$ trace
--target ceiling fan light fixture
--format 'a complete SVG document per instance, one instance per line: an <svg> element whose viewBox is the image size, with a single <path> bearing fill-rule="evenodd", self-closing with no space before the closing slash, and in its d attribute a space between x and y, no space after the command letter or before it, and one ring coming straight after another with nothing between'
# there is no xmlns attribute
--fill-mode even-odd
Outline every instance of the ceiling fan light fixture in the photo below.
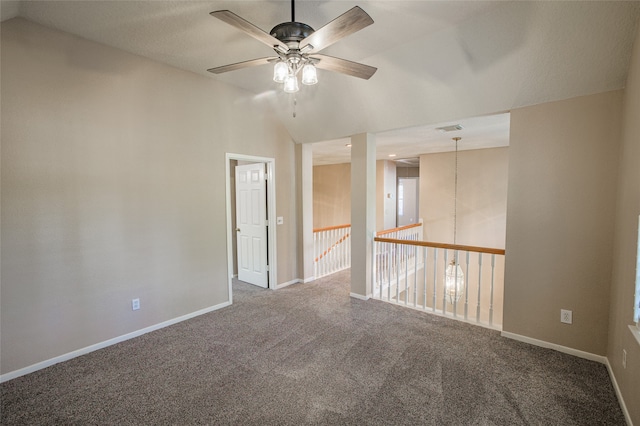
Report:
<svg viewBox="0 0 640 426"><path fill-rule="evenodd" d="M316 67L312 63L308 63L303 66L302 72L302 83L306 85L313 85L318 83Z"/></svg>
<svg viewBox="0 0 640 426"><path fill-rule="evenodd" d="M299 87L297 77L293 74L288 74L284 81L284 86L283 88L285 93L295 93L299 91Z"/></svg>
<svg viewBox="0 0 640 426"><path fill-rule="evenodd" d="M280 61L275 63L274 69L274 73L273 80L278 83L283 83L285 80L289 72L288 67L286 63L282 61Z"/></svg>
<svg viewBox="0 0 640 426"><path fill-rule="evenodd" d="M274 65L273 80L278 83L283 83L285 93L295 93L299 91L297 75L301 70L301 80L304 85L313 85L318 83L316 65L325 70L333 71L368 80L376 71L375 67L317 53L343 38L373 24L373 19L357 5L353 7L316 31L308 25L295 20L295 0L291 0L291 21L278 24L268 33L229 10L219 10L211 12L210 15L232 26L273 49L277 56L255 59L208 69L213 75L244 68L262 65L269 63Z"/></svg>

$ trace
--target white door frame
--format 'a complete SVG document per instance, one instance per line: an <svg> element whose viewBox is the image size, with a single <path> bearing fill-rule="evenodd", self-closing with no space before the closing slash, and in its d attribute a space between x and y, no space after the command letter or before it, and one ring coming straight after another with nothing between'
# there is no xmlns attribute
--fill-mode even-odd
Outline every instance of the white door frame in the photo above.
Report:
<svg viewBox="0 0 640 426"><path fill-rule="evenodd" d="M277 288L276 225L276 196L275 173L275 159L271 158L231 153L225 153L226 205L227 250L228 270L229 303L232 303L233 253L233 247L232 240L233 236L232 223L231 189L231 161L236 160L257 163L264 163L266 167L267 187L267 220L268 226L267 235L268 263L269 267L268 276L269 280L268 287L272 289Z"/></svg>

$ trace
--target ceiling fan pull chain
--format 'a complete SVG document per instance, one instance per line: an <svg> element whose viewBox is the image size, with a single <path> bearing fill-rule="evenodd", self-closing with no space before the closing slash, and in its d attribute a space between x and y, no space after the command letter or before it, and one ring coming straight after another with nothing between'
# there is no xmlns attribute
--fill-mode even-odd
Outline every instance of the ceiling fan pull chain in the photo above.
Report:
<svg viewBox="0 0 640 426"><path fill-rule="evenodd" d="M296 96L294 94L293 101L293 118L296 118L296 114L297 100Z"/></svg>

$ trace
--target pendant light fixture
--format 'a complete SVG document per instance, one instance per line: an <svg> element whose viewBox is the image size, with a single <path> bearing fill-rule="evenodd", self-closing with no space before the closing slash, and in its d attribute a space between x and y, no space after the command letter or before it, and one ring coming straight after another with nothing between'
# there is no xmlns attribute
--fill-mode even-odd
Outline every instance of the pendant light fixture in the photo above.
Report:
<svg viewBox="0 0 640 426"><path fill-rule="evenodd" d="M447 266L445 274L445 293L452 304L458 301L464 292L464 274L455 256ZM454 137L455 145L455 166L454 189L454 217L453 244L456 245L457 239L457 198L458 176L458 143L461 138L459 137ZM453 252L457 254L457 250Z"/></svg>

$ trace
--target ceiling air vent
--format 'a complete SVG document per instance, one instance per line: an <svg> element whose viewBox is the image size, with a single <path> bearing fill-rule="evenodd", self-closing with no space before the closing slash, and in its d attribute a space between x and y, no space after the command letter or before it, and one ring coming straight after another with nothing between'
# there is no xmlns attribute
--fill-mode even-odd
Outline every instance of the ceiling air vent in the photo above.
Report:
<svg viewBox="0 0 640 426"><path fill-rule="evenodd" d="M456 125L445 126L434 129L442 133L456 131L458 131L463 129L463 126L459 124L454 124Z"/></svg>

